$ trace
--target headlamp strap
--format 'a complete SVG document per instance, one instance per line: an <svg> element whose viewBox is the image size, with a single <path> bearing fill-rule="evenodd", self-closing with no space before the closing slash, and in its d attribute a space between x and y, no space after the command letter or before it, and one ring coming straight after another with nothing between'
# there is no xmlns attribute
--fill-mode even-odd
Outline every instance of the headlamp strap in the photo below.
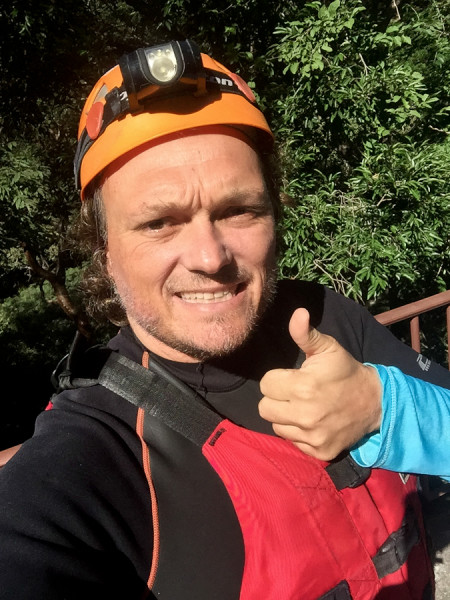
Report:
<svg viewBox="0 0 450 600"><path fill-rule="evenodd" d="M114 88L106 94L102 112L99 123L94 136L92 133L92 128L87 127L83 130L78 142L77 148L74 160L74 174L77 189L79 189L80 182L79 182L81 162L86 152L96 139L103 133L107 126L121 115L129 111L129 105L127 92L123 86ZM88 119L93 107L86 118Z"/></svg>

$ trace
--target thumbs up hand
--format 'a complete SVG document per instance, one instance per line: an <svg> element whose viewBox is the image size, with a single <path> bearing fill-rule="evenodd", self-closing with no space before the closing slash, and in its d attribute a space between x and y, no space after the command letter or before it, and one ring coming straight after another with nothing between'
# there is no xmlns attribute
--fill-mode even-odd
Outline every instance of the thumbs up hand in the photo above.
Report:
<svg viewBox="0 0 450 600"><path fill-rule="evenodd" d="M379 427L381 416L381 385L376 370L357 361L332 337L324 334L309 326L309 312L301 307L294 312L289 325L289 330L293 339L306 355L306 359L300 369L278 369L267 372L260 382L261 391L264 396L259 405L260 416L273 423L274 432L281 437L291 441L304 452L322 460L332 460L343 450L352 446L363 436Z"/></svg>

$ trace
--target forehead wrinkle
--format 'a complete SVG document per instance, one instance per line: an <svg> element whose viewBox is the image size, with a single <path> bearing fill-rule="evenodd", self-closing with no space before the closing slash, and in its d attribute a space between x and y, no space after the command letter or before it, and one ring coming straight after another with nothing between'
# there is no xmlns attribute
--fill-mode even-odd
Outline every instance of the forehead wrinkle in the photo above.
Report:
<svg viewBox="0 0 450 600"><path fill-rule="evenodd" d="M149 192L136 207L136 213L144 212L146 213L163 209L164 210L170 210L180 208L185 199L189 194L188 185L179 186L177 183L169 181L162 184L151 184L148 186Z"/></svg>

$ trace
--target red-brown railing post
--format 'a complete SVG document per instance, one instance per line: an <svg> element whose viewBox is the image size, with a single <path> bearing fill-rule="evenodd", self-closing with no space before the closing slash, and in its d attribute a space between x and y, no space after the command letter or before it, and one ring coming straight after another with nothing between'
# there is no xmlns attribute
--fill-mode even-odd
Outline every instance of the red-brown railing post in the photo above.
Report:
<svg viewBox="0 0 450 600"><path fill-rule="evenodd" d="M420 353L421 348L420 337L420 328L419 317L418 315L411 318L410 323L411 346L416 352Z"/></svg>

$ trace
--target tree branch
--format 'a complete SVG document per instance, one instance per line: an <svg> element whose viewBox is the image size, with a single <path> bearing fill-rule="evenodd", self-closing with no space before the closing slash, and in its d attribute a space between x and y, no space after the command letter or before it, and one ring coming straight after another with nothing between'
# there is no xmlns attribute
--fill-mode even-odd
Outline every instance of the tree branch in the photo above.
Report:
<svg viewBox="0 0 450 600"><path fill-rule="evenodd" d="M88 338L93 334L87 317L84 312L80 310L75 306L70 297L65 282L58 275L42 266L37 260L35 256L25 244L22 244L27 262L34 274L41 279L48 281L52 287L57 301L59 305L67 316L75 323L79 331Z"/></svg>

